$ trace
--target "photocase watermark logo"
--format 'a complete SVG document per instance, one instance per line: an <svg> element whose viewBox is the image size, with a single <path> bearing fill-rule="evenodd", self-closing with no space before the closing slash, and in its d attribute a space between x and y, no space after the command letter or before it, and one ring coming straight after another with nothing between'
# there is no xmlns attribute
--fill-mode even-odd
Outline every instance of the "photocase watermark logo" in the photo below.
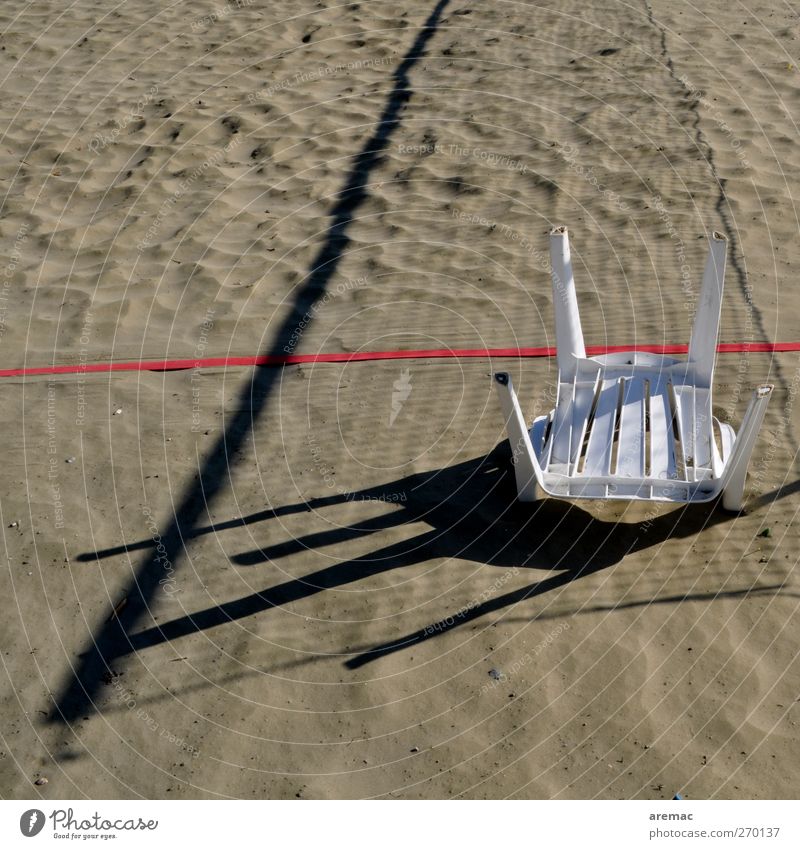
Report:
<svg viewBox="0 0 800 849"><path fill-rule="evenodd" d="M53 837L65 839L89 839L94 838L107 839L116 838L117 832L142 831L155 831L159 824L158 820L145 820L140 817L124 819L120 818L112 820L103 817L96 811L88 817L81 819L76 818L74 809L67 809L54 809L47 817L40 809L30 809L24 812L20 818L20 831L24 836L33 837L40 833L46 824L47 819L51 820Z"/></svg>
<svg viewBox="0 0 800 849"><path fill-rule="evenodd" d="M389 417L389 427L392 427L404 404L408 399L412 390L410 368L401 370L399 379L394 382L393 386L391 410Z"/></svg>
<svg viewBox="0 0 800 849"><path fill-rule="evenodd" d="M27 837L32 837L38 835L44 827L46 819L44 813L38 809L31 809L24 812L20 818L20 829L22 834Z"/></svg>

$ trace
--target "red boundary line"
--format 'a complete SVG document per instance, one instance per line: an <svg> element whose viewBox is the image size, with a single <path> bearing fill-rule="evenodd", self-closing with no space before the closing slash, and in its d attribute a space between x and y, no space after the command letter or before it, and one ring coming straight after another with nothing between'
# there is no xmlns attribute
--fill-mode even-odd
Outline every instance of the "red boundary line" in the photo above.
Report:
<svg viewBox="0 0 800 849"><path fill-rule="evenodd" d="M124 362L83 363L75 365L57 365L38 367L0 369L0 377L12 377L44 375L100 373L123 371L164 371L219 367L278 366L307 363L341 363L405 359L518 358L553 357L557 349L550 347L528 348L466 349L436 349L334 353L239 356ZM773 343L755 342L751 343L723 343L717 346L718 353L771 353L800 351L800 342ZM688 345L641 345L634 349L638 351L660 354L687 354ZM590 356L634 350L630 346L589 346L586 350Z"/></svg>

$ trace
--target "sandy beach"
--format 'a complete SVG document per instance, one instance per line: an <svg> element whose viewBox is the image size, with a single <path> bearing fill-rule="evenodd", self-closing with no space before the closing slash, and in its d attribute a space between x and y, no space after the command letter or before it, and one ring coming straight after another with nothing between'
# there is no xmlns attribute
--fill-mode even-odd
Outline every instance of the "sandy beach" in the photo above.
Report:
<svg viewBox="0 0 800 849"><path fill-rule="evenodd" d="M797 798L800 708L798 542L799 355L744 352L718 357L714 414L738 427L754 385L776 386L752 460L742 515L715 506L516 500L510 453L490 374L509 370L530 417L552 407L557 369L552 359L419 359L0 378L0 422L6 445L0 496L3 541L0 702L0 797L17 799L238 798L560 799ZM725 233L729 247L721 342L800 342L796 108L800 85L800 21L789 7L770 3L566 2L558 4L437 2L210 0L179 4L102 0L68 3L0 5L0 266L0 368L269 354L523 347L555 344L546 236L555 224L569 226L586 341L594 345L687 343L710 231Z"/></svg>

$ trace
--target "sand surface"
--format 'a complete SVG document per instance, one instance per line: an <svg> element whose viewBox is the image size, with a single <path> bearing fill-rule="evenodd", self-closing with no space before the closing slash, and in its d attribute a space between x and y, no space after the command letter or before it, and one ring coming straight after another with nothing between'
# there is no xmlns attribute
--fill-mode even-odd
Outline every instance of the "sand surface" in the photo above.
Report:
<svg viewBox="0 0 800 849"><path fill-rule="evenodd" d="M719 358L714 409L738 427L752 386L768 380L777 387L753 459L745 513L595 503L518 505L490 371L510 369L529 415L549 408L555 364L546 360L411 361L1 380L2 496L0 791L3 797L546 798L796 797L800 682L798 655L798 356L743 354ZM666 2L383 2L59 2L0 5L1 367L236 354L546 345L554 343L546 235L553 224L569 224L586 340L592 344L687 342L708 231L726 233L730 247L721 341L800 341L800 243L793 194L800 158L795 120L800 81L800 22L788 5Z"/></svg>

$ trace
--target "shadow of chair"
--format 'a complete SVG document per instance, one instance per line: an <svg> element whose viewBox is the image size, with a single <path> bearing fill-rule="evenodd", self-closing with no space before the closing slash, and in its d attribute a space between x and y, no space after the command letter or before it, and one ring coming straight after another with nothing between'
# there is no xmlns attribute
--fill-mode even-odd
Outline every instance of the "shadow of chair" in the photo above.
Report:
<svg viewBox="0 0 800 849"><path fill-rule="evenodd" d="M502 568L528 568L552 573L529 584L489 598L454 617L447 616L396 641L375 647L347 661L349 669L431 638L481 617L544 594L619 563L627 554L662 544L666 539L691 537L706 528L734 518L712 503L684 506L664 514L634 522L600 518L566 501L544 500L533 505L518 503L508 444L506 440L487 455L433 471L414 474L380 486L280 506L222 524L194 529L186 537L195 537L299 514L311 514L349 502L384 502L396 507L353 525L325 529L235 555L231 562L243 567L273 562L308 549L326 549L404 526L428 526L422 531L377 548L367 555L338 561L300 578L292 578L259 591L128 635L131 652L180 638L382 574L436 559L456 558ZM82 555L83 560L112 556L126 550L121 548ZM126 549L153 546L148 539Z"/></svg>

